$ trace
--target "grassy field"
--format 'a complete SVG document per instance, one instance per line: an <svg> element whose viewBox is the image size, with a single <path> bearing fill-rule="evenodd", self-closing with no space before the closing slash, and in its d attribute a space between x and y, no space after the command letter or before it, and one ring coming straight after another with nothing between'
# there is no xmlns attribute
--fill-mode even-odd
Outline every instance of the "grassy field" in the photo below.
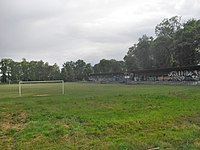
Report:
<svg viewBox="0 0 200 150"><path fill-rule="evenodd" d="M200 150L200 87L196 86L172 86L150 85L134 85L112 84L99 84L77 83L65 83L65 95L61 95L61 89L60 85L24 85L22 89L22 97L18 96L18 85L0 85L0 149L4 150L7 149L28 149L53 149L57 150L62 149L120 149L118 150L128 149L145 150L151 148L160 147L161 150L165 149L172 150L176 149L185 150Z"/></svg>

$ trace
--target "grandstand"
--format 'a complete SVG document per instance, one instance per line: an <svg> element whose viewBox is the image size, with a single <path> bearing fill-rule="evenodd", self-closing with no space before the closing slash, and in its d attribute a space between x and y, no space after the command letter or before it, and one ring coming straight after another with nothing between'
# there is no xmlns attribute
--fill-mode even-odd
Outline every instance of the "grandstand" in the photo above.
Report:
<svg viewBox="0 0 200 150"><path fill-rule="evenodd" d="M154 69L138 70L134 70L130 72L122 73L106 73L90 74L90 81L100 83L118 83L133 82L131 83L138 82L152 82L161 81L166 83L169 81L174 82L190 83L194 84L192 83L200 84L200 65L195 65L197 66L190 66L178 67L166 68Z"/></svg>

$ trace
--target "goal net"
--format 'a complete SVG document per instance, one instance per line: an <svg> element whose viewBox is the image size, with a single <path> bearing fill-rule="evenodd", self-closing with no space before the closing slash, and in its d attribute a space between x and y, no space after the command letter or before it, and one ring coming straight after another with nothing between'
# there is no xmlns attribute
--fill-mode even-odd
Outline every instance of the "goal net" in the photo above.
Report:
<svg viewBox="0 0 200 150"><path fill-rule="evenodd" d="M26 95L43 96L51 95L64 94L64 81L62 80L51 80L49 81L19 81L19 96Z"/></svg>

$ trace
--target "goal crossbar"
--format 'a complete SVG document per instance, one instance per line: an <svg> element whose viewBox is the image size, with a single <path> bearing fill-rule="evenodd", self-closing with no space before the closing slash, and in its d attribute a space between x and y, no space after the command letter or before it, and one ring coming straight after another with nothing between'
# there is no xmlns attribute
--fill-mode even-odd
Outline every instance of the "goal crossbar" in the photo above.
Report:
<svg viewBox="0 0 200 150"><path fill-rule="evenodd" d="M22 96L22 89L21 84L28 84L41 83L62 83L62 94L64 94L64 81L62 80L50 80L48 81L19 81L19 96Z"/></svg>

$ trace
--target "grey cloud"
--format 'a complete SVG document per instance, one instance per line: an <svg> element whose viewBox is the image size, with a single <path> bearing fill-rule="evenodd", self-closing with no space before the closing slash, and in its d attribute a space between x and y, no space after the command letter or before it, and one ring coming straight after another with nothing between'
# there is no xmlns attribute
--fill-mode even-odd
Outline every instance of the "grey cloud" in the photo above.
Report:
<svg viewBox="0 0 200 150"><path fill-rule="evenodd" d="M137 42L138 38L145 34L149 36L154 36L154 29L156 25L162 21L162 19L171 17L176 15L183 16L184 19L195 18L200 18L200 5L198 5L198 0L193 0L189 1L185 0L168 1L162 0L108 0L30 0L0 0L0 58L5 57L10 57L14 59L20 59L24 57L28 59L34 59L38 60L42 59L51 63L57 62L60 65L68 60L85 59L87 62L96 63L103 58L111 59L109 58L123 59L128 49L133 43Z"/></svg>

